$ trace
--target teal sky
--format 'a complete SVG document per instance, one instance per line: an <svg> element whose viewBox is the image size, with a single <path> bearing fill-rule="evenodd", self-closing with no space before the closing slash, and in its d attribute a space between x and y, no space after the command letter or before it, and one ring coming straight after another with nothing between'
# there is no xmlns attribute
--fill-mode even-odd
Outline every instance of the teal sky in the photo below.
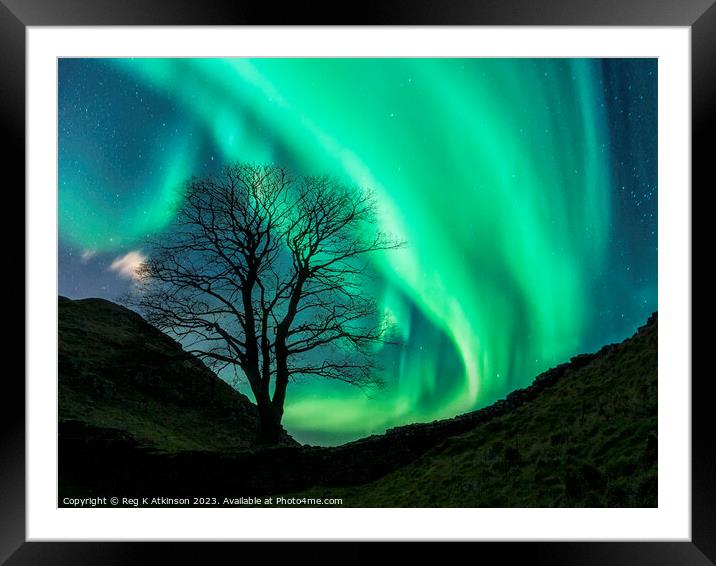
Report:
<svg viewBox="0 0 716 566"><path fill-rule="evenodd" d="M131 285L131 260L142 256L145 237L169 229L177 205L173 190L191 175L206 175L232 160L281 163L303 174L328 173L375 191L379 199L379 228L407 241L405 249L374 256L380 279L369 289L380 301L385 324L393 326L401 337L400 347L378 351L389 386L381 395L369 397L345 384L307 380L290 385L284 422L290 433L306 443L335 444L406 423L449 417L487 404L532 381L536 374L574 355L626 337L657 308L656 251L656 60L507 59L63 59L59 68L59 173L60 293L73 297L100 296L113 299Z"/></svg>

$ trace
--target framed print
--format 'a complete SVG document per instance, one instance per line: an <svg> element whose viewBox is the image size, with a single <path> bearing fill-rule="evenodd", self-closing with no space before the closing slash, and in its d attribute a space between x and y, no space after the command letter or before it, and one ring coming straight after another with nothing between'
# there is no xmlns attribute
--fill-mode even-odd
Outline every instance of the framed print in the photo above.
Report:
<svg viewBox="0 0 716 566"><path fill-rule="evenodd" d="M11 384L12 407L3 430L3 554L10 564L152 560L143 541L161 541L162 559L208 560L211 541L340 541L352 561L372 560L373 541L491 541L487 553L550 563L708 563L716 557L712 443L708 435L707 386L691 377L691 186L706 179L713 96L716 9L707 2L641 7L520 3L481 7L465 3L368 6L350 22L328 12L285 10L277 18L265 7L192 4L135 8L6 2L3 11L4 114L14 162L25 186L25 382Z"/></svg>

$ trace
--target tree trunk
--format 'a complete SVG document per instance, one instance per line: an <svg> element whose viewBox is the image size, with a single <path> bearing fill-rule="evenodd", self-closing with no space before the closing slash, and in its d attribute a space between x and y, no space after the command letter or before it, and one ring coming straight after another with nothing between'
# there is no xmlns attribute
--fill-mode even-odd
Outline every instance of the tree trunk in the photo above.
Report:
<svg viewBox="0 0 716 566"><path fill-rule="evenodd" d="M277 444L280 440L282 432L281 424L284 408L285 398L289 375L288 362L288 349L286 345L286 324L282 324L278 330L275 343L276 371L276 378L273 397L271 400L268 391L268 386L257 398L260 420L260 426L258 444Z"/></svg>
<svg viewBox="0 0 716 566"><path fill-rule="evenodd" d="M259 403L258 409L259 411L259 429L257 439L257 444L266 445L273 445L278 444L281 439L282 431L281 422L282 412L277 412L269 402L267 407L265 403Z"/></svg>

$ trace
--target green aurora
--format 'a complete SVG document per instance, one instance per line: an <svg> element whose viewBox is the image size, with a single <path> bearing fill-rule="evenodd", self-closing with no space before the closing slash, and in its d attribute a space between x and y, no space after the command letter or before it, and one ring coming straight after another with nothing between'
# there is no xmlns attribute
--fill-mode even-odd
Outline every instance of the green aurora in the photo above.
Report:
<svg viewBox="0 0 716 566"><path fill-rule="evenodd" d="M385 322L398 332L402 343L381 353L389 388L374 397L343 384L305 379L289 387L284 425L300 441L331 445L407 423L448 417L488 404L529 383L536 374L577 353L630 333L656 306L656 237L623 246L636 232L617 225L621 183L613 165L623 147L613 140L602 62L583 59L112 59L63 61L60 67L60 135L59 212L61 246L111 259L141 246L144 237L168 229L175 209L174 188L193 174L204 175L226 161L280 162L302 173L329 173L377 192L380 204L379 228L407 242L405 248L375 257L380 279L372 291L381 301ZM614 267L614 258L625 249L649 248L640 268L642 285L634 286L632 276ZM98 76L123 85L132 101L107 106L107 90L88 96ZM596 308L609 298L628 314L612 324L601 323ZM650 158L648 167L656 171L655 144L641 142L632 159ZM81 95L86 97L85 113L98 115L96 131L83 126ZM642 60L641 66L655 71L657 64ZM85 87L75 89L69 80L84 81ZM103 100L104 110L89 108Z"/></svg>

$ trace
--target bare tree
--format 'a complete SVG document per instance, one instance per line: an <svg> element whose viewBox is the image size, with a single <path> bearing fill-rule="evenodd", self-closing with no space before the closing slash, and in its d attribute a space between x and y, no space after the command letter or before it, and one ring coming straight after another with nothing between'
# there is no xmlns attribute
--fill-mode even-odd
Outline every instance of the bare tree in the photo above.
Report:
<svg viewBox="0 0 716 566"><path fill-rule="evenodd" d="M179 336L188 348L218 371L228 367L245 376L255 397L260 417L259 443L278 443L288 382L299 376L328 378L363 387L379 386L381 382L371 351L387 338L377 318L375 302L364 286L370 276L368 258L372 252L397 248L400 244L375 228L375 199L370 193L344 185L330 177L300 177L293 180L283 167L237 164L226 167L220 176L191 180L182 189L180 207L173 227L160 238L150 242L148 258L139 270L140 285L130 300L155 326Z"/></svg>

